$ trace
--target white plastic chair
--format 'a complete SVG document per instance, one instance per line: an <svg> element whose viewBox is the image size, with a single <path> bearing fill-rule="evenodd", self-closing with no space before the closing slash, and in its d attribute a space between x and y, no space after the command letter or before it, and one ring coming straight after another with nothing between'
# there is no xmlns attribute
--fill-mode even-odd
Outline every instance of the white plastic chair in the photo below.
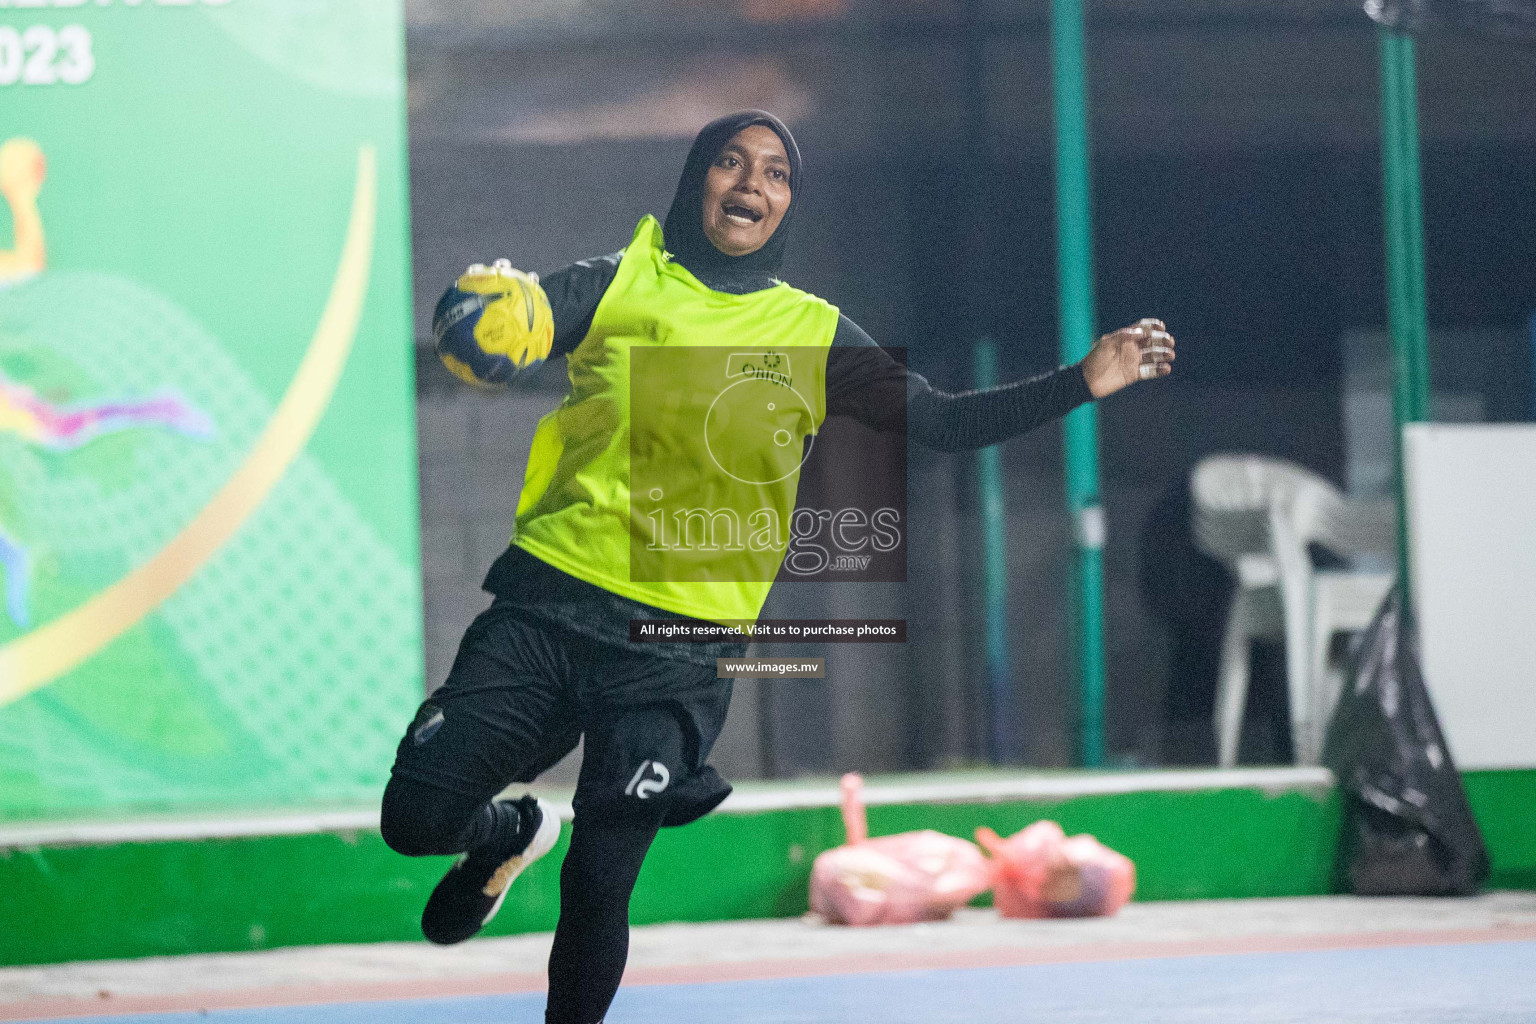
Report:
<svg viewBox="0 0 1536 1024"><path fill-rule="evenodd" d="M1307 548L1313 542L1345 557L1381 551L1392 539L1391 525L1382 521L1388 506L1351 506L1335 486L1310 471L1285 461L1254 456L1212 456L1199 463L1191 473L1193 539L1199 549L1228 565L1237 581L1224 631L1214 723L1220 765L1235 765L1249 682L1249 647L1255 638L1284 640L1293 750L1298 764L1318 763L1325 727L1343 681L1328 660L1333 635L1364 629L1393 582L1391 572L1314 569Z"/></svg>

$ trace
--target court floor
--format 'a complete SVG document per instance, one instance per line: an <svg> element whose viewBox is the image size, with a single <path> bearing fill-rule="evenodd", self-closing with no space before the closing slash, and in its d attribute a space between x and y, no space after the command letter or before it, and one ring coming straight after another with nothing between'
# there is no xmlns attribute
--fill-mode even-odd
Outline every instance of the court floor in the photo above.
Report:
<svg viewBox="0 0 1536 1024"><path fill-rule="evenodd" d="M1080 922L1000 922L988 912L968 911L953 923L884 929L835 929L794 921L638 928L634 966L608 1017L609 1024L682 1024L686 1022L900 1024L1110 1024L1173 1024L1177 1022L1495 1024L1536 1022L1536 894L1495 894L1470 901L1265 900L1131 906L1119 920ZM466 944L459 952L396 944L0 970L0 1020L74 1020L116 1024L363 1024L539 1024L544 1006L537 960L547 952L547 935Z"/></svg>

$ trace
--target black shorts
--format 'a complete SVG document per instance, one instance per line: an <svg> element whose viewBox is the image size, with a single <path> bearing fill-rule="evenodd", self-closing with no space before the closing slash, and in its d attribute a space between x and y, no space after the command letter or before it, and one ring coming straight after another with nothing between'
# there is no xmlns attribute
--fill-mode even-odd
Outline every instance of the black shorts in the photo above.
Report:
<svg viewBox="0 0 1536 1024"><path fill-rule="evenodd" d="M499 600L477 617L466 632L446 682L424 702L398 746L393 774L487 801L511 783L529 782L563 758L585 737L582 766L573 804L579 819L584 809L653 818L659 813L663 825L681 825L701 817L719 804L732 789L705 761L723 726L731 695L732 680L716 678L716 668L668 660L596 641Z"/></svg>

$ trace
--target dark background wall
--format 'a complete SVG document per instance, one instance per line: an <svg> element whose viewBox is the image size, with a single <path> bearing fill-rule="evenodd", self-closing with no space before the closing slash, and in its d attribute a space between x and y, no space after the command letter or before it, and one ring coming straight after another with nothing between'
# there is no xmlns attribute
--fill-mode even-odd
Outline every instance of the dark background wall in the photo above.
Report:
<svg viewBox="0 0 1536 1024"><path fill-rule="evenodd" d="M1010 377L1054 366L1056 346L1048 4L755 0L627 5L586 0L533 0L500 13L450 0L416 0L409 8L412 192L418 335L425 337L435 296L468 262L500 256L539 271L623 246L641 213L664 214L692 132L714 114L751 105L779 111L796 131L809 168L785 279L828 298L940 387L967 388L975 338L995 337ZM1209 452L1248 451L1292 459L1342 483L1345 465L1343 337L1385 329L1375 29L1351 2L1118 2L1089 4L1098 318L1104 329L1156 314L1180 340L1175 377L1110 399L1100 409L1107 514L1108 750L1120 764L1197 757L1210 673L1175 658L1170 639L1179 618L1218 616L1209 581L1189 560L1177 499L1190 467ZM917 768L976 762L984 755L974 457L911 453L909 586L779 587L770 611L908 617L912 641L904 649L850 645L830 651L828 681L741 685L719 757L737 775ZM1458 352L1490 418L1531 416L1527 322L1536 300L1536 45L1458 35L1419 43L1430 318L1436 331L1472 331L1492 342ZM486 599L476 584L507 538L533 420L557 401L564 367L548 366L533 385L499 398L465 393L424 353L419 373L429 681L442 679L463 626ZM1016 712L1028 764L1070 764L1073 711L1060 431L1052 426L1005 445Z"/></svg>

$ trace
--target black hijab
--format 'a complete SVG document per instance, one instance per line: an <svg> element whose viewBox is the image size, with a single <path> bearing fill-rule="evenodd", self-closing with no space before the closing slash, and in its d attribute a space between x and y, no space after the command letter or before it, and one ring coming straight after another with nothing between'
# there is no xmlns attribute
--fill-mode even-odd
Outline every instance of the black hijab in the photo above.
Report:
<svg viewBox="0 0 1536 1024"><path fill-rule="evenodd" d="M776 116L760 110L747 110L714 119L698 133L688 154L676 192L663 226L665 246L675 259L711 287L750 278L771 278L781 266L789 226L801 190L802 168L799 150L789 129ZM706 173L725 145L738 132L751 125L762 125L772 129L782 142L790 165L791 201L773 235L760 249L742 256L729 256L715 247L703 230L703 190Z"/></svg>

